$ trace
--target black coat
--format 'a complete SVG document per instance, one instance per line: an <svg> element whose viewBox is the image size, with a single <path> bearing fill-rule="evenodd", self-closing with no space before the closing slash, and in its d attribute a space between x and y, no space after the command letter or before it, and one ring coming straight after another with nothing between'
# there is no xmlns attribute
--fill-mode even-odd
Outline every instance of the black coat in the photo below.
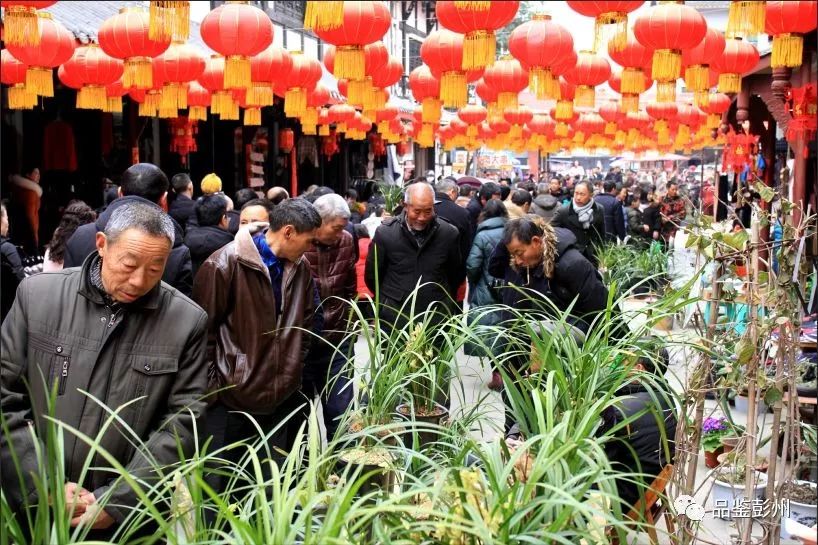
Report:
<svg viewBox="0 0 818 545"><path fill-rule="evenodd" d="M644 224L648 225L650 228L649 236L652 236L653 231L661 231L661 208L658 206L649 206L645 208L642 214Z"/></svg>
<svg viewBox="0 0 818 545"><path fill-rule="evenodd" d="M472 226L473 232L476 232L476 227L478 222L478 218L481 212L482 212L483 206L479 198L475 194L470 200L466 208L466 209L469 214Z"/></svg>
<svg viewBox="0 0 818 545"><path fill-rule="evenodd" d="M188 222L191 217L195 218L196 202L186 195L181 194L176 196L172 203L169 205L168 213L182 228L186 232Z"/></svg>
<svg viewBox="0 0 818 545"><path fill-rule="evenodd" d="M576 238L575 248L581 252L595 267L597 262L594 252L594 246L602 243L605 236L605 214L604 210L600 204L594 202L594 213L593 222L586 231L579 219L576 212L573 207L573 202L569 202L558 210L551 221L552 225L570 230Z"/></svg>
<svg viewBox="0 0 818 545"><path fill-rule="evenodd" d="M626 235L625 223L622 203L613 195L608 193L603 193L594 197L595 202L599 203L604 208L605 232L605 239L610 242L616 242L617 238L623 241Z"/></svg>
<svg viewBox="0 0 818 545"><path fill-rule="evenodd" d="M455 298L458 287L465 277L464 262L460 255L459 233L455 227L445 221L435 219L430 227L431 231L423 243L419 243L406 224L405 214L385 219L376 231L369 248L365 270L365 283L374 294L379 292L382 308L388 315L383 316L389 321L394 320L394 314L388 313L387 308L399 309L409 298L419 281L425 285L418 290L415 306L416 312L426 311L436 302L448 307ZM406 313L410 312L407 304Z"/></svg>
<svg viewBox="0 0 818 545"><path fill-rule="evenodd" d="M185 245L189 248L190 252L192 267L192 273L194 277L202 263L213 253L233 240L234 236L229 231L216 226L209 226L205 227L200 227L190 228L185 236Z"/></svg>
<svg viewBox="0 0 818 545"><path fill-rule="evenodd" d="M436 193L435 204L434 206L436 215L445 220L457 228L460 236L460 253L465 265L465 262L470 252L475 232L471 222L471 218L468 211L451 200L449 196L441 193Z"/></svg>
<svg viewBox="0 0 818 545"><path fill-rule="evenodd" d="M64 268L77 267L82 265L86 257L96 250L96 233L104 230L113 212L119 207L127 203L143 203L159 207L146 199L136 196L126 196L115 200L97 220L97 222L80 226L68 241L66 245L64 257ZM190 297L192 290L193 277L191 267L191 259L189 249L183 244L183 231L180 225L174 219L175 235L174 244L166 264L162 280Z"/></svg>
<svg viewBox="0 0 818 545"><path fill-rule="evenodd" d="M639 384L633 384L617 392L618 399L615 407L611 407L603 416L602 432L614 427L618 423L646 411L616 433L613 439L605 444L605 450L614 469L625 472L646 473L645 486L649 485L652 480L668 463L672 463L675 452L674 438L676 433L677 417L669 396L661 391L651 393ZM645 487L640 487L626 479L616 479L618 494L622 500L632 506L644 493ZM666 456L661 428L664 428L664 438L667 442L667 448L670 459Z"/></svg>
<svg viewBox="0 0 818 545"><path fill-rule="evenodd" d="M0 321L3 320L11 308L15 298L18 285L25 277L23 264L17 248L14 244L4 237L0 237L0 267L1 271L0 282Z"/></svg>
<svg viewBox="0 0 818 545"><path fill-rule="evenodd" d="M576 237L567 229L557 228L557 258L552 279L547 279L541 266L528 270L511 268L510 257L506 245L501 243L496 246L489 263L489 273L493 276L504 280L512 285L536 291L561 311L566 311L576 298L575 303L571 311L571 323L585 332L596 314L607 309L608 292L595 268L575 247ZM551 307L531 299L525 294L513 288L501 288L502 304L521 310L538 310L548 312Z"/></svg>

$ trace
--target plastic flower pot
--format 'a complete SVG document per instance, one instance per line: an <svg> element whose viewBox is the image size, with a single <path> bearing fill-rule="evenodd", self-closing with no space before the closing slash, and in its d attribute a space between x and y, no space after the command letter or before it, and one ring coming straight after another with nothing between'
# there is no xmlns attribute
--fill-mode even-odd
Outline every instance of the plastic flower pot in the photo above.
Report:
<svg viewBox="0 0 818 545"><path fill-rule="evenodd" d="M413 445L414 434L416 433L418 437L418 447L423 448L438 439L439 431L431 428L431 426L439 426L444 417L448 416L448 410L441 405L435 403L435 410L428 414L419 414L412 412L412 407L405 403L400 405L396 408L396 412L404 419L408 422L412 422L421 423L421 427L415 432L411 424L406 426L406 431L404 437L404 443L408 448Z"/></svg>
<svg viewBox="0 0 818 545"><path fill-rule="evenodd" d="M707 468L712 469L719 465L718 458L724 451L723 447L719 447L719 448L713 451L705 451L705 464Z"/></svg>
<svg viewBox="0 0 818 545"><path fill-rule="evenodd" d="M712 493L712 497L716 512L716 517L726 520L732 520L732 514L740 500L746 506L748 501L751 506L754 499L763 499L767 481L767 477L765 473L756 472L756 484L753 490L749 494L745 489L745 484L743 480L739 483L732 483L719 480L719 476L716 476L713 486Z"/></svg>
<svg viewBox="0 0 818 545"><path fill-rule="evenodd" d="M814 503L810 504L802 503L790 498L788 518L809 527L813 527L818 520L818 506ZM797 480L794 484L802 486L807 486L812 490L811 495L814 499L818 490L818 484L807 481ZM786 530L782 523L781 536L782 539L791 539L790 534Z"/></svg>

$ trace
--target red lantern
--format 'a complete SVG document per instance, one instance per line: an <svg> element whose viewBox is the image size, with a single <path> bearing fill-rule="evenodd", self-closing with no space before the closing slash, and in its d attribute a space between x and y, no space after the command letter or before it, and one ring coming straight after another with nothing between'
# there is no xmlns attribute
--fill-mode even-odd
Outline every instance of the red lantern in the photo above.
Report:
<svg viewBox="0 0 818 545"><path fill-rule="evenodd" d="M463 70L477 70L493 65L496 54L496 40L495 31L503 27L512 21L518 10L520 1L507 0L490 2L488 9L484 11L476 11L463 8L462 3L449 0L437 0L435 7L437 17L441 27L465 35L465 41L461 66Z"/></svg>
<svg viewBox="0 0 818 545"><path fill-rule="evenodd" d="M61 83L65 86L72 89L77 90L81 89L83 85L82 80L73 73L66 71L65 65L61 65L57 71L58 78Z"/></svg>
<svg viewBox="0 0 818 545"><path fill-rule="evenodd" d="M121 78L116 81L106 86L106 105L103 109L103 112L114 113L122 113L122 97L126 95L129 91L123 86Z"/></svg>
<svg viewBox="0 0 818 545"><path fill-rule="evenodd" d="M175 41L164 53L153 60L154 69L159 79L163 83L162 96L162 103L164 108L187 109L187 83L195 80L203 74L206 62L196 49L189 45Z"/></svg>
<svg viewBox="0 0 818 545"><path fill-rule="evenodd" d="M565 74L565 79L569 82L577 86L575 101L575 105L579 107L584 107L593 108L595 104L595 86L603 83L608 80L611 74L610 64L607 60L588 51L581 51L578 55L578 59L574 68Z"/></svg>
<svg viewBox="0 0 818 545"><path fill-rule="evenodd" d="M12 45L19 46L36 46L39 42L40 36L39 29L38 10L54 5L56 1L37 0L19 1L3 0L0 5L5 11L3 22L4 29L3 40L7 47Z"/></svg>
<svg viewBox="0 0 818 545"><path fill-rule="evenodd" d="M429 67L433 75L440 79L440 96L444 106L454 108L463 107L467 102L468 95L467 88L467 77L465 72L462 68L463 48L464 39L462 35L446 30L436 30L428 35L421 46L420 52L423 60Z"/></svg>
<svg viewBox="0 0 818 545"><path fill-rule="evenodd" d="M211 103L211 93L197 81L193 81L189 85L187 93L189 113L190 120L207 120L207 109Z"/></svg>
<svg viewBox="0 0 818 545"><path fill-rule="evenodd" d="M556 124L550 116L545 114L534 114L531 120L527 124L527 125L531 131L538 135L549 137L553 137Z"/></svg>
<svg viewBox="0 0 818 545"><path fill-rule="evenodd" d="M438 123L440 119L441 102L438 98L440 94L440 82L432 73L428 66L424 64L412 70L409 76L409 85L414 99L422 105L422 109L423 115L421 120L425 123Z"/></svg>
<svg viewBox="0 0 818 545"><path fill-rule="evenodd" d="M818 17L818 2L814 0L810 1L786 0L788 1L766 1L765 32L773 37L771 63L771 68L786 67L797 67L801 65L803 60L803 35L815 30Z"/></svg>
<svg viewBox="0 0 818 545"><path fill-rule="evenodd" d="M398 107L392 104L386 104L383 108L377 111L375 120L378 124L378 132L382 134L388 134L392 132L389 126L390 122L396 119L400 113Z"/></svg>
<svg viewBox="0 0 818 545"><path fill-rule="evenodd" d="M52 15L47 12L36 12L39 19L39 37L37 45L20 45L8 44L8 48L13 56L28 66L26 81L26 87L30 93L47 97L53 97L53 69L69 60L73 54L75 47L75 40L73 35L61 24L53 19Z"/></svg>
<svg viewBox="0 0 818 545"><path fill-rule="evenodd" d="M662 4L651 7L649 11L637 18L633 30L636 39L647 48L654 50L651 74L659 83L657 100L661 102L675 102L675 82L681 75L681 51L694 48L705 38L707 27L704 17L695 9L690 6L675 4Z"/></svg>
<svg viewBox="0 0 818 545"><path fill-rule="evenodd" d="M238 120L239 116L239 108L230 91L225 89L224 82L225 59L221 55L215 54L206 61L204 73L197 79L201 85L211 93L211 113L220 116L221 119L230 120Z"/></svg>
<svg viewBox="0 0 818 545"><path fill-rule="evenodd" d="M558 92L558 84L552 67L573 52L573 40L571 34L561 25L551 20L551 16L538 14L528 21L515 28L510 35L508 42L509 52L528 69L529 77L529 87L536 95L538 99L556 99Z"/></svg>
<svg viewBox="0 0 818 545"><path fill-rule="evenodd" d="M468 125L466 132L467 136L473 137L478 135L478 126L487 118L487 110L482 106L470 104L459 109L457 114L459 118Z"/></svg>
<svg viewBox="0 0 818 545"><path fill-rule="evenodd" d="M617 129L617 124L624 118L624 114L621 111L617 102L613 100L609 100L602 104L599 109L599 114L606 123L604 130L604 134L609 135L615 134Z"/></svg>
<svg viewBox="0 0 818 545"><path fill-rule="evenodd" d="M289 117L300 117L304 112L307 106L307 98L310 91L315 88L322 75L321 65L317 60L304 55L299 51L291 52L292 60L292 67L286 81L287 90L285 94L285 102L284 106L285 114Z"/></svg>
<svg viewBox="0 0 818 545"><path fill-rule="evenodd" d="M135 87L141 89L148 89L154 87L151 59L163 53L170 45L170 39L152 40L149 36L149 13L142 8L130 7L121 9L119 13L105 20L100 27L98 34L99 45L108 56L125 60L125 68L123 83L126 88Z"/></svg>
<svg viewBox="0 0 818 545"><path fill-rule="evenodd" d="M343 4L343 24L333 29L316 29L315 33L326 42L336 46L334 69L334 75L338 78L343 78L355 81L362 80L366 77L366 59L364 46L379 40L386 34L391 23L390 11L382 1L347 0Z"/></svg>
<svg viewBox="0 0 818 545"><path fill-rule="evenodd" d="M273 103L273 83L287 78L292 68L292 59L287 51L271 44L263 51L251 58L251 72L252 88L248 90L248 103L270 107Z"/></svg>
<svg viewBox="0 0 818 545"><path fill-rule="evenodd" d="M108 55L97 44L88 44L90 45L77 47L71 59L64 64L65 71L70 73L71 77L83 82L83 86L79 91L77 97L77 108L84 109L102 109L107 105L106 86L116 81L123 76L123 62Z"/></svg>
<svg viewBox="0 0 818 545"><path fill-rule="evenodd" d="M511 124L510 137L513 138L519 138L522 134L522 128L533 119L533 113L528 108L522 107L504 110L503 117L507 122Z"/></svg>
<svg viewBox="0 0 818 545"><path fill-rule="evenodd" d="M707 106L703 110L708 114L707 119L707 124L708 128L713 129L718 128L721 122L723 115L729 110L732 100L728 95L721 93L715 93L710 96Z"/></svg>
<svg viewBox="0 0 818 545"><path fill-rule="evenodd" d="M322 137L322 142L321 146L322 152L327 158L331 158L335 154L339 152L339 148L337 140L337 136L334 131L331 131L329 135Z"/></svg>
<svg viewBox="0 0 818 545"><path fill-rule="evenodd" d="M675 103L660 102L658 103L648 103L646 106L646 111L654 120L654 128L657 134L657 143L662 146L670 144L669 135L670 125L668 124L678 116L678 109Z"/></svg>
<svg viewBox="0 0 818 545"><path fill-rule="evenodd" d="M759 61L759 54L754 45L737 38L727 40L723 54L714 61L714 68L720 72L718 84L719 91L725 93L738 93L741 88L741 76L755 68Z"/></svg>
<svg viewBox="0 0 818 545"><path fill-rule="evenodd" d="M792 117L787 127L786 138L791 145L795 145L800 138L804 144L801 153L805 158L808 154L807 143L815 140L818 127L818 88L815 83L810 83L802 87L791 89L788 98L788 103Z"/></svg>
<svg viewBox="0 0 818 545"><path fill-rule="evenodd" d="M500 113L510 108L516 108L518 104L518 94L528 86L529 79L528 74L517 59L509 57L505 57L486 69L483 79L486 84L497 92L497 107Z"/></svg>
<svg viewBox="0 0 818 545"><path fill-rule="evenodd" d="M279 130L279 153L289 154L293 150L295 143L293 130L288 128L283 129Z"/></svg>
<svg viewBox="0 0 818 545"><path fill-rule="evenodd" d="M568 0L567 4L573 10L582 15L595 18L594 52L598 51L602 42L603 28L608 25L615 25L615 30L612 38L608 43L608 50L618 51L625 46L627 38L627 14L639 8L645 2L641 1L584 1Z"/></svg>
<svg viewBox="0 0 818 545"><path fill-rule="evenodd" d="M37 105L37 95L28 91L25 86L27 66L18 60L10 53L8 49L3 49L0 53L0 80L3 84L10 85L8 97L8 107L11 109L31 109Z"/></svg>
<svg viewBox="0 0 818 545"><path fill-rule="evenodd" d="M172 136L170 146L170 152L179 153L181 162L184 166L187 162L187 154L197 151L197 144L194 136L198 133L197 125L197 121L184 117L178 117L170 120L169 126Z"/></svg>
<svg viewBox="0 0 818 545"><path fill-rule="evenodd" d="M226 57L224 76L224 89L247 88L251 87L251 67L250 58L264 51L273 41L273 25L268 15L262 10L252 5L241 3L226 3L209 12L202 22L200 28L202 39L210 48Z"/></svg>
<svg viewBox="0 0 818 545"><path fill-rule="evenodd" d="M684 77L686 86L693 91L706 91L709 87L709 66L715 62L723 53L725 46L725 38L721 32L712 28L708 28L705 37L700 44L693 48L682 51L682 63L685 68Z"/></svg>
<svg viewBox="0 0 818 545"><path fill-rule="evenodd" d="M368 136L369 145L369 149L375 157L382 157L386 155L386 145L383 139L379 134L375 133L370 133Z"/></svg>
<svg viewBox="0 0 818 545"><path fill-rule="evenodd" d="M645 79L645 67L649 67L652 61L653 52L641 44L635 37L632 32L627 32L626 37L625 44L618 50L611 49L609 44L608 52L612 60L623 67L621 74L621 82L622 94L641 94L647 87Z"/></svg>

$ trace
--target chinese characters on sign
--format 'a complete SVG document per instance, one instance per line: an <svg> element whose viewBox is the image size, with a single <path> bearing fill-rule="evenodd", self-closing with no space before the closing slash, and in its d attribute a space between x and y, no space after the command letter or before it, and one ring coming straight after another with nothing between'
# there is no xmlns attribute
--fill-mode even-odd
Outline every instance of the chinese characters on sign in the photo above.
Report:
<svg viewBox="0 0 818 545"><path fill-rule="evenodd" d="M751 499L742 497L735 500L734 504L730 506L728 500L715 500L713 512L714 517L725 519L756 518L764 518L771 514L773 518L787 518L790 510L790 499L783 499L778 502L774 502L766 499Z"/></svg>

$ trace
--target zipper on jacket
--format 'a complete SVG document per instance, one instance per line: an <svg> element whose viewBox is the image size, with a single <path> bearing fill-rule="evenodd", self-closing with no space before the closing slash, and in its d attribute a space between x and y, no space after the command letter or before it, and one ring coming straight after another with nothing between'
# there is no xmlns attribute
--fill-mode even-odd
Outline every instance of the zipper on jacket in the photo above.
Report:
<svg viewBox="0 0 818 545"><path fill-rule="evenodd" d="M62 395L65 393L68 377L70 365L70 360L68 357L64 357L61 364L58 389L58 395Z"/></svg>

